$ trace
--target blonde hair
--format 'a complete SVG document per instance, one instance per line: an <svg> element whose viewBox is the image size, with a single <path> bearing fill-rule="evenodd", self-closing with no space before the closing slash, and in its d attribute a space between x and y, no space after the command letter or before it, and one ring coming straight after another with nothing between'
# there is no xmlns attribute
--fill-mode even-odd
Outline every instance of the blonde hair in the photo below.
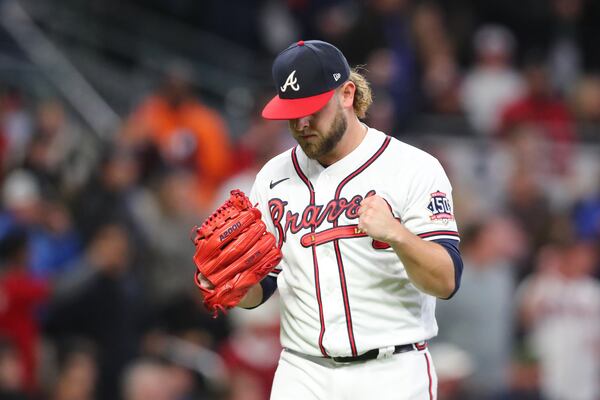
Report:
<svg viewBox="0 0 600 400"><path fill-rule="evenodd" d="M356 114L358 118L362 119L366 117L366 114L373 101L371 88L369 83L363 75L358 71L362 68L358 67L354 67L350 73L349 80L353 82L356 88L354 96L353 107Z"/></svg>

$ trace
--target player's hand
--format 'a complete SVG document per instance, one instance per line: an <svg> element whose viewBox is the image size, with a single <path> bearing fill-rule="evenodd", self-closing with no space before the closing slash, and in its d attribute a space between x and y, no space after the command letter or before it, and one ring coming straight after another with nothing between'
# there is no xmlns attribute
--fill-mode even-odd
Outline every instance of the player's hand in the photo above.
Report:
<svg viewBox="0 0 600 400"><path fill-rule="evenodd" d="M214 285L199 272L198 271L197 276L198 280L203 288L210 289L214 289Z"/></svg>
<svg viewBox="0 0 600 400"><path fill-rule="evenodd" d="M402 227L401 223L393 216L388 204L384 199L377 195L373 195L362 200L358 213L359 219L358 228L372 238L383 242L390 243L396 236L398 232Z"/></svg>

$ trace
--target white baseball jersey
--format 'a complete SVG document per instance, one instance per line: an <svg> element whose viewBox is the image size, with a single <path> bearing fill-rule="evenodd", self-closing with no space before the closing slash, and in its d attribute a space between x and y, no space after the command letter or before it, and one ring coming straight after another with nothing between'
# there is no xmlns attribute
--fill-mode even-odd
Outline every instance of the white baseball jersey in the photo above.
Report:
<svg viewBox="0 0 600 400"><path fill-rule="evenodd" d="M423 341L436 335L435 298L420 291L411 283L401 261L387 244L375 241L356 229L360 203L365 197L376 194L387 200L393 214L412 232L425 240L446 239L458 240L457 228L452 213L451 186L439 162L429 154L371 128L360 145L344 158L326 168L306 156L298 145L269 161L258 174L250 198L258 204L268 228L277 238L283 254L282 261L272 274L276 275L281 301L281 340L283 347L311 356L355 356L372 349Z"/></svg>
<svg viewBox="0 0 600 400"><path fill-rule="evenodd" d="M539 359L541 370L541 390L545 399L597 400L600 394L600 285L597 280L591 277L584 277L568 280L556 275L548 274L530 277L523 282L518 293L520 297L535 305L536 313L534 323L529 332L529 344Z"/></svg>

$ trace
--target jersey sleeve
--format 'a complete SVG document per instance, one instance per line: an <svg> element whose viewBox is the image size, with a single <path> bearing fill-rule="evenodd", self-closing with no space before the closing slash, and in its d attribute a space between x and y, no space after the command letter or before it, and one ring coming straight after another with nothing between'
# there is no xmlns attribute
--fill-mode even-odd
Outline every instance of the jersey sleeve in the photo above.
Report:
<svg viewBox="0 0 600 400"><path fill-rule="evenodd" d="M265 188L267 187L268 183L261 179L260 172L256 178L249 196L250 200L260 211L262 215L262 219L266 226L268 232L273 234L279 243L279 234L275 228L272 220L266 193ZM282 268L280 262L268 276L277 277Z"/></svg>
<svg viewBox="0 0 600 400"><path fill-rule="evenodd" d="M459 240L459 235L453 212L452 187L440 163L432 157L428 162L421 165L409 183L405 205L401 217L403 225L414 234L428 241L443 239Z"/></svg>

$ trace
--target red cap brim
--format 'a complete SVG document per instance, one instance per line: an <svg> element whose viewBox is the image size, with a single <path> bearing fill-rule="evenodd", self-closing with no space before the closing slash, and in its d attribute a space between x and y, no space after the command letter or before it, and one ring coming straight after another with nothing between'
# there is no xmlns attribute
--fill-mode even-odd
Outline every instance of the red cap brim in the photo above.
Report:
<svg viewBox="0 0 600 400"><path fill-rule="evenodd" d="M336 89L314 96L296 99L283 99L276 95L264 108L262 112L262 117L266 119L277 120L286 120L300 118L313 114L323 108L331 98Z"/></svg>

